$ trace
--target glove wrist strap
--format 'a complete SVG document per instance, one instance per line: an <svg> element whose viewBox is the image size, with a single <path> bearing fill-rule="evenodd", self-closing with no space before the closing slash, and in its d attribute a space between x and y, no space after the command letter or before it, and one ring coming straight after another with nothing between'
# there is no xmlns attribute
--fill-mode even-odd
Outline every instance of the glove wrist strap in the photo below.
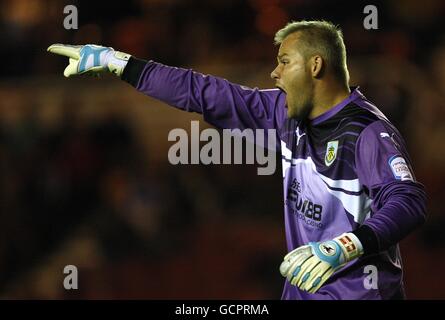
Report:
<svg viewBox="0 0 445 320"><path fill-rule="evenodd" d="M129 54L117 51L112 51L108 57L107 62L107 66L110 72L118 76L120 78L123 72L123 71L126 66L131 55Z"/></svg>
<svg viewBox="0 0 445 320"><path fill-rule="evenodd" d="M346 262L354 259L359 257L359 256L363 255L364 252L363 247L359 239L352 233L345 233L333 239L336 243L338 243L340 247L343 252Z"/></svg>

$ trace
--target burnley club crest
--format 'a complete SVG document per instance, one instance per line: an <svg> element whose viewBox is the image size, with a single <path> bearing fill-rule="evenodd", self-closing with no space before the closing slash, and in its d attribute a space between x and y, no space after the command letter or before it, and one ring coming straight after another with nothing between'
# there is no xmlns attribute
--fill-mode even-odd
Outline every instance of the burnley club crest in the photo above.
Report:
<svg viewBox="0 0 445 320"><path fill-rule="evenodd" d="M334 140L336 141L330 141L328 142L325 156L325 163L328 167L329 166L335 161L337 155L338 145L338 140Z"/></svg>

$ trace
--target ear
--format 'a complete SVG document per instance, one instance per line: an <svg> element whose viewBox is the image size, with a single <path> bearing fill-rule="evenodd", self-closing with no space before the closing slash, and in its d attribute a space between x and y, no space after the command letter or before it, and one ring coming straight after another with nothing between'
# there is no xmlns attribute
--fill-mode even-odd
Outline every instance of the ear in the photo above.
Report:
<svg viewBox="0 0 445 320"><path fill-rule="evenodd" d="M322 75L322 71L324 67L324 62L321 56L317 55L316 55L311 58L311 73L313 78L320 78Z"/></svg>

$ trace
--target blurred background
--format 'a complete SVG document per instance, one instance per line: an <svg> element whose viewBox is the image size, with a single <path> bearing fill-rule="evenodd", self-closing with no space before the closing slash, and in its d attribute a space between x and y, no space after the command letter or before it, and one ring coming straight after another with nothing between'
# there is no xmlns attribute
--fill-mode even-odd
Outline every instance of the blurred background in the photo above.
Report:
<svg viewBox="0 0 445 320"><path fill-rule="evenodd" d="M441 275L445 267L445 218L441 205L445 195L445 112L443 106L445 95L445 41L444 30L445 2L440 0L370 1L274 0L129 0L124 2L37 0L0 0L0 261L0 298L37 299L166 299L217 298L246 299L280 299L283 281L277 268L286 252L282 203L281 163L273 176L257 176L257 165L171 165L168 161L168 132L175 127L190 130L190 120L201 120L200 129L207 127L199 115L178 111L137 92L130 86L111 77L66 79L61 75L67 60L47 53L46 48L53 43L85 44L94 43L110 46L139 57L216 75L247 86L265 88L274 86L269 76L275 65L277 49L273 44L273 34L290 20L309 19L328 19L341 26L345 37L352 85L360 85L362 92L379 106L405 136L417 178L425 185L429 196L428 222L401 243L407 294L410 299L445 299L445 280ZM63 8L70 3L79 9L79 26L78 30L65 30ZM65 265L76 265L79 273L79 290L64 290ZM363 9L369 3L378 8L378 30L365 30Z"/></svg>

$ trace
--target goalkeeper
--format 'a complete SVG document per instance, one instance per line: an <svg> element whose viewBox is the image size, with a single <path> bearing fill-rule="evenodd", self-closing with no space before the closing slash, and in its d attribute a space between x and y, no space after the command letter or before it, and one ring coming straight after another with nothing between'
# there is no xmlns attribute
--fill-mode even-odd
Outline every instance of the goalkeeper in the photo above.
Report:
<svg viewBox="0 0 445 320"><path fill-rule="evenodd" d="M182 110L201 113L207 122L221 128L275 129L281 144L276 147L282 154L284 193L284 217L288 252L279 269L286 281L281 299L405 299L401 257L397 243L426 221L426 196L423 186L416 180L404 141L399 132L379 110L355 87L350 87L343 36L339 28L326 21L301 21L290 23L276 33L275 42L279 47L277 66L271 74L277 88L267 90L251 89L214 76L206 76L190 70L166 66L153 61L145 61L110 48L92 45L74 46L56 44L47 48L50 52L69 57L69 64L63 73L67 77L80 74L113 73L143 93ZM369 278L369 270L375 274Z"/></svg>

